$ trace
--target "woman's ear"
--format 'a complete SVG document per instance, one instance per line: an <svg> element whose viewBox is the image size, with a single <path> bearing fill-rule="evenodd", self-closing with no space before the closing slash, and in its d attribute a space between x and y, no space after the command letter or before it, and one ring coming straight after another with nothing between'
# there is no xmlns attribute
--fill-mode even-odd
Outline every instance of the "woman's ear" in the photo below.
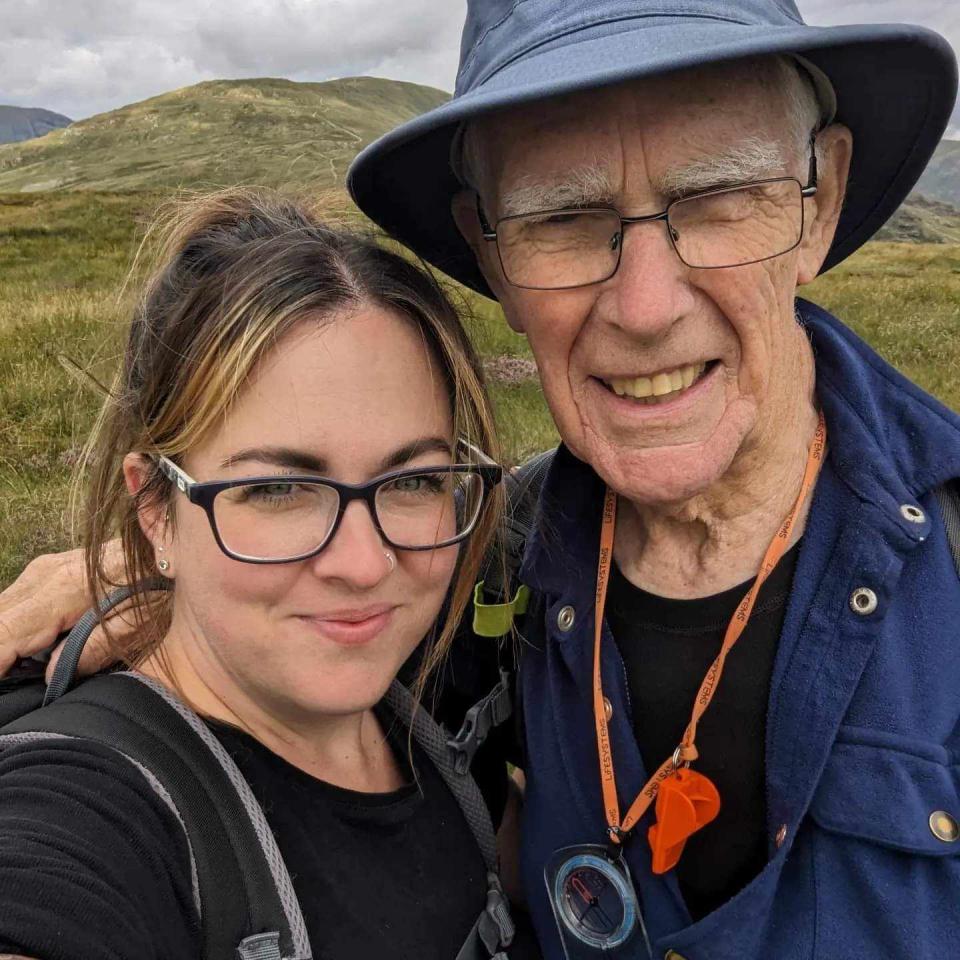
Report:
<svg viewBox="0 0 960 960"><path fill-rule="evenodd" d="M852 156L853 140L850 130L845 125L833 123L818 135L818 182L815 196L804 201L806 225L799 249L798 272L797 281L798 285L809 283L816 278L832 244L842 209Z"/></svg>
<svg viewBox="0 0 960 960"><path fill-rule="evenodd" d="M154 547L158 569L165 573L169 570L172 559L170 551L172 546L171 527L169 520L169 503L153 498L148 498L142 501L138 509L138 523L144 535ZM156 468L151 459L143 454L129 453L123 459L122 468L126 487L132 498L136 497L152 475Z"/></svg>

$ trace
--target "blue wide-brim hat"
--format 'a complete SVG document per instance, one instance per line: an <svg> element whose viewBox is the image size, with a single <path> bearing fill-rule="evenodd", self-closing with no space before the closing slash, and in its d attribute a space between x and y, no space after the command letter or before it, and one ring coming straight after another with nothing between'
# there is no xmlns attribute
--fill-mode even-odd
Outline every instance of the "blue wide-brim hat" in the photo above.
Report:
<svg viewBox="0 0 960 960"><path fill-rule="evenodd" d="M834 241L822 269L830 269L866 242L906 198L937 146L952 112L957 86L957 59L942 36L918 26L885 24L814 27L805 24L792 0L469 0L455 94L449 102L397 128L367 147L354 161L347 178L353 200L374 221L430 263L472 288L490 295L471 252L455 225L450 208L451 197L461 188L450 167L451 143L463 121L524 103L712 63L770 54L796 54L823 72L836 93L836 120L852 129L854 150L846 201Z"/></svg>

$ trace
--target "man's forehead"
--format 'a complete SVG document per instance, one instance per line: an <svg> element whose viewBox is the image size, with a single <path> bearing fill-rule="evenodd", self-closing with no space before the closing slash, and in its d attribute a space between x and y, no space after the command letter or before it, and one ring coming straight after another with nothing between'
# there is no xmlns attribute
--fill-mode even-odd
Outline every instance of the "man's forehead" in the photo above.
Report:
<svg viewBox="0 0 960 960"><path fill-rule="evenodd" d="M757 73L729 70L722 72L693 72L578 93L550 101L519 107L479 123L476 136L498 196L534 180L548 182L576 170L589 171L595 181L599 170L608 181L621 187L625 169L647 168L651 180L669 177L671 167L709 163L712 157L741 152L745 142L768 142L782 125L782 111L772 109L770 86L758 83Z"/></svg>

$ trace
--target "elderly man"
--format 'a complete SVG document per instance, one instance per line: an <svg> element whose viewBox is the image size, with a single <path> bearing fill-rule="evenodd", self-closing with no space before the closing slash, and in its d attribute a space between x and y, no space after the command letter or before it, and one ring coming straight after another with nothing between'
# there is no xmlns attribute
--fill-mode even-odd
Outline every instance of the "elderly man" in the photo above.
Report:
<svg viewBox="0 0 960 960"><path fill-rule="evenodd" d="M953 957L960 942L960 669L954 630L960 619L960 588L934 490L960 475L960 419L895 372L838 321L794 294L866 241L908 193L942 134L957 88L954 58L940 37L906 26L809 29L790 0L594 0L475 0L468 13L455 99L368 147L350 172L352 195L372 218L444 271L500 301L510 326L528 336L563 442L546 476L519 577L530 591L518 684L526 781L522 860L529 902L547 958L666 957L678 960Z"/></svg>
<svg viewBox="0 0 960 960"><path fill-rule="evenodd" d="M351 169L350 190L362 210L438 267L501 302L508 324L528 337L563 443L549 467L519 577L534 593L524 621L519 687L527 778L522 859L528 897L547 957L575 960L613 950L631 958L921 958L955 954L960 940L960 659L955 655L960 589L933 490L960 474L960 420L885 364L834 317L795 297L797 290L865 242L910 190L942 133L956 90L955 59L939 37L905 26L810 29L789 0L680 3L522 1L470 4L454 100L368 147Z"/></svg>

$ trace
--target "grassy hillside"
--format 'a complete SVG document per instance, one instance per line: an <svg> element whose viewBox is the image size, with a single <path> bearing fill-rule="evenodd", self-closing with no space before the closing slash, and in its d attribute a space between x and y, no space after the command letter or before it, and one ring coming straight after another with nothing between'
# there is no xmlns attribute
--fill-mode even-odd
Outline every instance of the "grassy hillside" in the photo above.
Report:
<svg viewBox="0 0 960 960"><path fill-rule="evenodd" d="M99 396L70 377L57 358L66 354L102 381L109 381L118 358L123 324L129 314L132 292L119 293L135 251L140 228L164 195L84 191L0 195L0 531L0 590L32 555L71 544L66 508L68 483L82 444L99 405ZM556 436L533 381L521 378L520 382L493 382L502 431L512 452L521 459L553 443ZM456 289L475 340L486 357L527 356L526 341L509 331L494 304ZM328 192L324 209L332 219L358 219L342 193Z"/></svg>
<svg viewBox="0 0 960 960"><path fill-rule="evenodd" d="M205 188L243 182L268 186L325 189L342 184L348 164L363 147L385 131L445 101L448 95L439 90L408 83L360 77L321 83L299 83L277 79L210 81L175 91L84 120L35 141L0 146L0 192L34 191L66 188L90 190L148 190L186 185Z"/></svg>
<svg viewBox="0 0 960 960"><path fill-rule="evenodd" d="M10 580L33 554L71 544L65 511L67 483L99 399L65 374L57 355L68 355L107 381L116 363L120 330L130 302L117 294L134 252L138 225L154 207L160 195L88 192L0 194L0 431L0 587ZM803 292L837 313L904 372L955 409L960 409L960 245L873 243ZM530 369L525 340L509 332L495 305L461 290L469 330L491 369L499 423L509 453L518 460L555 442L555 432ZM329 193L329 210L340 216L347 207L342 194Z"/></svg>

